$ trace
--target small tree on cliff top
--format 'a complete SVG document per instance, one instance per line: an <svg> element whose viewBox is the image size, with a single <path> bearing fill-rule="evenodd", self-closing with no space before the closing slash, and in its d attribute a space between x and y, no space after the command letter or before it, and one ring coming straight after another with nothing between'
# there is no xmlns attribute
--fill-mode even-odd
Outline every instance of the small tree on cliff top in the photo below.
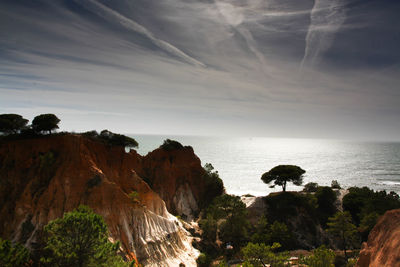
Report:
<svg viewBox="0 0 400 267"><path fill-rule="evenodd" d="M17 133L25 127L28 122L28 120L17 114L0 114L0 132L2 132L6 134L12 133L16 134Z"/></svg>
<svg viewBox="0 0 400 267"><path fill-rule="evenodd" d="M37 116L33 119L32 124L33 129L37 132L48 131L50 134L52 130L60 128L58 127L58 123L60 122L60 120L56 115L52 114L42 114Z"/></svg>
<svg viewBox="0 0 400 267"><path fill-rule="evenodd" d="M306 171L295 165L280 165L273 168L269 171L263 174L261 178L261 179L264 183L268 184L274 181L274 185L269 186L273 188L277 185L282 186L283 192L286 192L286 188L287 182L291 182L296 185L301 185L303 181L303 175Z"/></svg>
<svg viewBox="0 0 400 267"><path fill-rule="evenodd" d="M72 212L65 213L63 218L59 218L52 221L44 227L46 235L46 248L49 252L49 256L40 260L54 266L75 266L79 267L88 266L128 266L117 253L119 246L118 242L114 244L108 241L108 235L107 226L101 216L95 213L89 208L85 206L81 206Z"/></svg>

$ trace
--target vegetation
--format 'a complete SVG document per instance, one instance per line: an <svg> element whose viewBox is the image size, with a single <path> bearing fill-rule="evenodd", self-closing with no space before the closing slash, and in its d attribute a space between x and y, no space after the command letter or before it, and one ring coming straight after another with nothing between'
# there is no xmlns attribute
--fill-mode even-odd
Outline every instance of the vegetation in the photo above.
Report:
<svg viewBox="0 0 400 267"><path fill-rule="evenodd" d="M30 258L29 252L25 247L20 244L16 243L17 244L13 244L8 240L4 240L0 238L0 266L7 267L20 267L27 266Z"/></svg>
<svg viewBox="0 0 400 267"><path fill-rule="evenodd" d="M140 196L139 192L135 191L132 191L132 192L128 194L128 196L132 201L134 203L139 203L140 201Z"/></svg>
<svg viewBox="0 0 400 267"><path fill-rule="evenodd" d="M169 139L166 139L160 147L161 148L167 151L176 150L178 150L184 148L184 146L180 143L177 141Z"/></svg>
<svg viewBox="0 0 400 267"><path fill-rule="evenodd" d="M61 121L60 120L56 115L52 114L42 114L35 117L32 122L32 128L37 132L49 131L47 132L51 135L51 131L59 128L57 124Z"/></svg>
<svg viewBox="0 0 400 267"><path fill-rule="evenodd" d="M307 257L301 258L300 263L310 267L334 267L335 256L335 252L333 250L329 249L324 246L322 246L318 248L314 250L313 249L313 254Z"/></svg>
<svg viewBox="0 0 400 267"><path fill-rule="evenodd" d="M323 187L319 187L316 192L315 196L317 199L317 212L319 220L322 226L325 227L329 217L333 216L336 212L337 210L335 204L337 198L336 193L331 189L333 188L325 186Z"/></svg>
<svg viewBox="0 0 400 267"><path fill-rule="evenodd" d="M242 250L242 253L245 261L243 266L249 266L257 267L261 266L264 267L268 264L272 267L276 267L285 266L285 262L289 259L288 253L275 253L274 250L279 249L281 244L275 243L271 246L265 245L264 243L258 244L260 243L253 243L249 242Z"/></svg>
<svg viewBox="0 0 400 267"><path fill-rule="evenodd" d="M7 134L16 134L26 127L28 120L17 114L0 114L0 133Z"/></svg>
<svg viewBox="0 0 400 267"><path fill-rule="evenodd" d="M112 244L108 239L107 226L100 215L95 214L92 210L85 206L81 206L72 212L65 213L63 218L59 218L48 223L44 228L46 235L46 244L45 248L47 255L40 260L45 264L52 266L76 266L80 267L87 266L128 266L117 253L119 248L119 243Z"/></svg>
<svg viewBox="0 0 400 267"><path fill-rule="evenodd" d="M218 171L214 171L214 166L210 163L206 163L203 168L204 168L205 172L203 178L204 178L205 186L206 190L204 198L200 202L200 207L202 208L207 206L214 198L223 194L225 190L224 187L222 179L219 176Z"/></svg>
<svg viewBox="0 0 400 267"><path fill-rule="evenodd" d="M344 210L349 211L351 215L353 220L361 232L362 239L364 242L367 238L370 231L375 224L379 216L383 215L388 210L400 208L400 200L398 195L394 192L386 193L386 191L379 191L375 192L367 187L360 188L356 187L351 187L353 188L349 188L349 193L343 197L343 206Z"/></svg>
<svg viewBox="0 0 400 267"><path fill-rule="evenodd" d="M347 253L347 249L354 246L356 242L357 234L357 230L356 226L352 223L352 219L349 212L337 212L334 216L329 218L329 222L327 223L328 227L327 231L340 240L341 245L346 259L348 258Z"/></svg>
<svg viewBox="0 0 400 267"><path fill-rule="evenodd" d="M316 192L318 188L318 183L312 182L308 182L310 183L305 184L303 190L305 192L309 193Z"/></svg>
<svg viewBox="0 0 400 267"><path fill-rule="evenodd" d="M251 237L251 242L256 243L264 243L267 245L272 245L277 242L277 243L281 244L280 250L281 249L285 250L294 248L293 244L295 243L294 237L288 228L285 223L282 223L275 220L273 224L268 224L268 220L263 216L262 216L256 225L254 234Z"/></svg>
<svg viewBox="0 0 400 267"><path fill-rule="evenodd" d="M99 135L96 131L91 131L83 133L82 135L86 137L94 140L103 142L109 145L115 146L119 146L136 148L138 147L138 143L135 139L121 134L117 134L107 130L103 130Z"/></svg>
<svg viewBox="0 0 400 267"><path fill-rule="evenodd" d="M332 180L331 184L331 188L334 189L341 189L341 187L337 180Z"/></svg>
<svg viewBox="0 0 400 267"><path fill-rule="evenodd" d="M295 184L296 185L301 185L303 181L303 175L306 171L295 165L280 165L273 168L269 171L263 174L261 178L261 179L264 183L269 184L274 181L274 185L269 186L272 188L278 185L282 187L283 193L284 191L285 193L286 189L287 182L291 182Z"/></svg>

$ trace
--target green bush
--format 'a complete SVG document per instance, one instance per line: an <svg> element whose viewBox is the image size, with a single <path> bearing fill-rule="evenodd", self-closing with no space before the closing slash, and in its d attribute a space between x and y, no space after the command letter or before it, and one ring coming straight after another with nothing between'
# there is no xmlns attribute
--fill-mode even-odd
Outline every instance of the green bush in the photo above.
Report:
<svg viewBox="0 0 400 267"><path fill-rule="evenodd" d="M5 267L20 267L27 266L30 257L29 252L25 247L20 244L13 244L8 240L4 240L0 238L0 266Z"/></svg>
<svg viewBox="0 0 400 267"><path fill-rule="evenodd" d="M330 249L328 249L324 246L322 246L318 248L314 250L313 249L313 254L307 257L301 258L300 263L310 267L334 267L335 256L335 252Z"/></svg>
<svg viewBox="0 0 400 267"><path fill-rule="evenodd" d="M116 146L131 147L136 148L139 146L136 140L135 139L121 134L117 134L107 130L103 130L100 134L93 130L94 131L90 131L80 134L83 136L93 140L100 141L112 146Z"/></svg>
<svg viewBox="0 0 400 267"><path fill-rule="evenodd" d="M160 147L160 148L168 151L175 150L183 149L185 147L182 144L177 141L169 139L166 139Z"/></svg>
<svg viewBox="0 0 400 267"><path fill-rule="evenodd" d="M241 251L243 255L245 261L243 266L247 266L260 267L266 266L266 264L270 264L271 267L281 267L285 266L285 262L290 258L287 252L279 253L275 253L275 251L280 248L280 243L275 243L271 246L266 245L262 243L261 244L249 242Z"/></svg>
<svg viewBox="0 0 400 267"><path fill-rule="evenodd" d="M218 171L214 171L214 168L211 163L205 163L204 168L205 172L203 176L205 185L205 192L203 198L200 202L200 208L203 208L209 205L214 198L223 194L225 190L224 187L222 179L219 176Z"/></svg>
<svg viewBox="0 0 400 267"><path fill-rule="evenodd" d="M315 196L317 199L317 205L318 203L317 212L319 220L323 227L325 227L329 217L330 217L335 214L337 210L335 204L335 202L337 198L336 194L332 189L331 187L323 186L325 187L320 187L318 188L316 194L315 192Z"/></svg>
<svg viewBox="0 0 400 267"><path fill-rule="evenodd" d="M364 242L373 226L373 222L376 222L377 216L383 215L388 210L400 208L400 203L399 196L394 192L387 193L386 191L374 191L366 187L361 188L353 187L349 189L349 193L343 197L343 206L344 210L349 211L356 225L361 227L360 230L363 230L362 235ZM370 215L375 213L377 215ZM373 216L374 218L370 217Z"/></svg>
<svg viewBox="0 0 400 267"><path fill-rule="evenodd" d="M310 183L305 184L303 190L303 191L308 193L315 192L317 191L318 187L318 183L312 182L308 182Z"/></svg>
<svg viewBox="0 0 400 267"><path fill-rule="evenodd" d="M198 267L209 267L211 264L212 260L207 254L203 253L201 253L197 259L196 262Z"/></svg>

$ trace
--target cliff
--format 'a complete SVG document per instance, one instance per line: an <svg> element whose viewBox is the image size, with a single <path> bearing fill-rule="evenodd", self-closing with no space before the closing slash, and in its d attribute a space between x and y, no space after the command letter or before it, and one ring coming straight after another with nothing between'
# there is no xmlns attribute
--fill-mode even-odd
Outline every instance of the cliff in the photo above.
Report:
<svg viewBox="0 0 400 267"><path fill-rule="evenodd" d="M146 168L156 168L169 165L161 162L157 164L156 160L168 160L167 154L165 159L149 157L145 160L133 150L126 154L123 147L114 147L76 135L71 134L6 142L0 145L0 217L0 237L21 242L29 246L34 243L43 226L51 220L62 216L64 212L70 211L82 204L89 206L97 213L103 216L109 228L111 238L120 241L125 254L129 258L137 258L144 266L177 266L181 262L189 266L194 266L198 251L191 246L191 238L180 222L168 212L164 202L137 173L143 173L144 160ZM161 170L153 170L158 175L172 180L174 172L169 172L166 167ZM187 202L184 195L172 203L192 203L192 211L197 208L191 198ZM168 188L172 192L176 187L180 188L179 180L173 180L174 185ZM128 194L134 191L138 192L138 199L132 199ZM192 185L182 183L186 189ZM168 180L164 180L163 184L168 184ZM167 171L164 176L163 171Z"/></svg>
<svg viewBox="0 0 400 267"><path fill-rule="evenodd" d="M205 182L205 172L201 165L200 159L194 153L192 147L183 147L181 148L168 150L159 148L149 153L143 158L142 165L143 167L139 173L147 181L154 191L158 193L165 202L169 211L174 214L180 216L185 219L191 219L196 215L204 201L212 198L216 195L208 196L210 189Z"/></svg>
<svg viewBox="0 0 400 267"><path fill-rule="evenodd" d="M400 244L400 209L387 211L381 218L369 234L367 242L363 243L362 249L359 256L359 259L356 266L361 267L396 266L400 266L400 256L399 252Z"/></svg>

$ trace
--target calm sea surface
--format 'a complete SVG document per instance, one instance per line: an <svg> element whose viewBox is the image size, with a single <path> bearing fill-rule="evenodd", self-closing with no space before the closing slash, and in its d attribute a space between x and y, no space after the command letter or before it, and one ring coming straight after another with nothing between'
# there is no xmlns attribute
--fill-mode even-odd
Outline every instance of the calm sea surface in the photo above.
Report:
<svg viewBox="0 0 400 267"><path fill-rule="evenodd" d="M378 143L338 141L307 139L242 138L208 137L176 136L131 135L138 141L139 145L138 153L144 155L160 146L166 138L177 140L183 144L192 146L196 154L201 160L202 164L211 163L219 173L228 193L240 195L249 193L258 196L281 190L281 188L271 189L260 180L261 175L275 166L282 164L292 164L300 166L306 171L304 183L315 182L321 185L330 185L332 180L337 180L343 187L358 186L367 186L376 190L394 191L400 194L400 143ZM289 185L287 190L301 190L301 187Z"/></svg>

